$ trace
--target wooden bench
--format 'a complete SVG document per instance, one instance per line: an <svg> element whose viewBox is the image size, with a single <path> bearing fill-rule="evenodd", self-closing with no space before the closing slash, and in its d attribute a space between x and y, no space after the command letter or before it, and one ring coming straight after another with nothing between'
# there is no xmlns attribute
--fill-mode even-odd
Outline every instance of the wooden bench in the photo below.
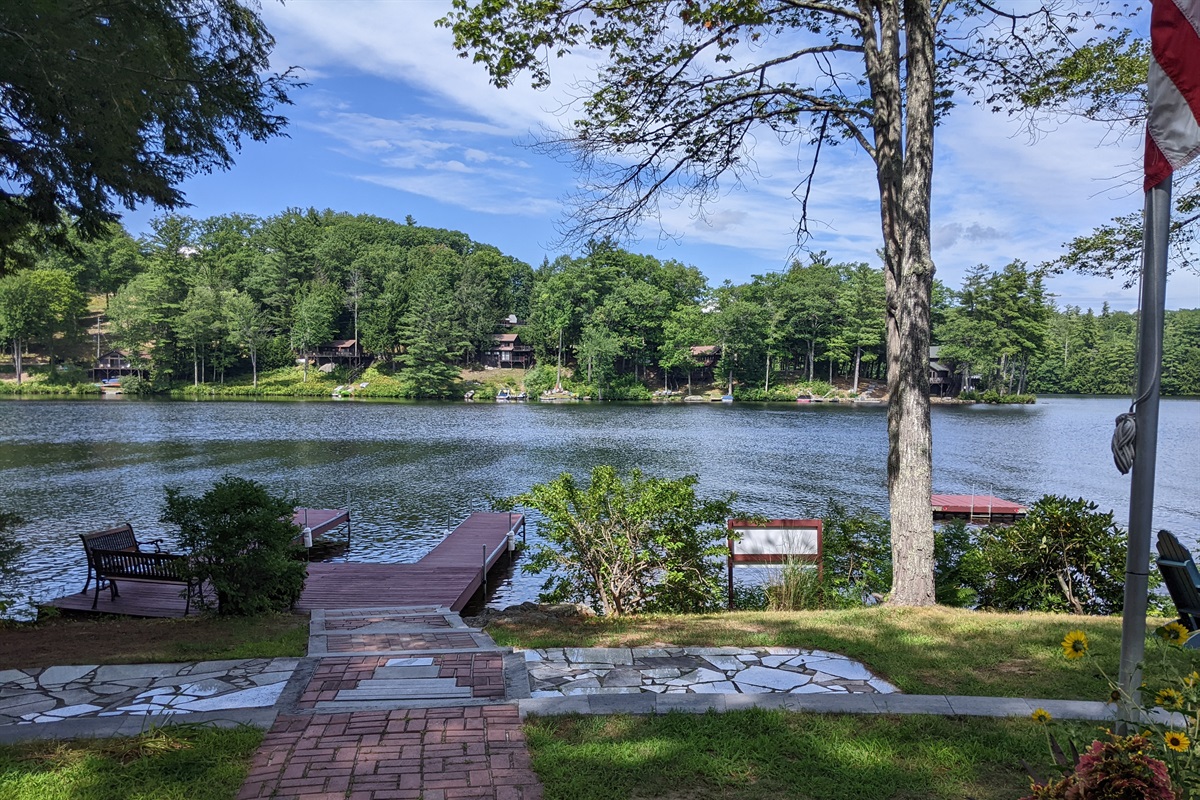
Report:
<svg viewBox="0 0 1200 800"><path fill-rule="evenodd" d="M80 594L86 594L90 583L95 574L92 551L96 549L115 551L141 552L143 544L136 539L131 524L127 522L122 525L116 527L80 534L87 561L88 575ZM162 539L156 539L145 542L154 546L154 552L161 552L161 546Z"/></svg>
<svg viewBox="0 0 1200 800"><path fill-rule="evenodd" d="M93 548L90 552L96 575L96 585L92 608L96 609L103 581L107 581L113 599L120 596L116 579L179 584L186 587L185 617L189 613L192 596L203 597L201 581L192 579L187 572L187 556L178 554L142 552L134 550L108 550Z"/></svg>

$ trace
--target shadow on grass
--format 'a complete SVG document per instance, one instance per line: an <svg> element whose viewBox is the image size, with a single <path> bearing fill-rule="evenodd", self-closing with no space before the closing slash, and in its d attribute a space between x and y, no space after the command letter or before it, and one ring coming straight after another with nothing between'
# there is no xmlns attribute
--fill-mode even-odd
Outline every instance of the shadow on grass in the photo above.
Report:
<svg viewBox="0 0 1200 800"><path fill-rule="evenodd" d="M734 800L769 797L845 800L864 798L1013 798L1028 790L1029 782L1020 763L1048 761L1044 734L1030 721L924 717L818 715L756 709L720 714L691 715L674 713L658 717L567 717L531 718L526 727L535 767L546 788L546 799L688 798Z"/></svg>

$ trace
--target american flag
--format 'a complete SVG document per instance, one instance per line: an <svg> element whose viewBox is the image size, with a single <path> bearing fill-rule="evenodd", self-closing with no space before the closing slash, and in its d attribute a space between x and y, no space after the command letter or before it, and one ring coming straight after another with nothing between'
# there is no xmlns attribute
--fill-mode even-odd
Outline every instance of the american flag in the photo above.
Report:
<svg viewBox="0 0 1200 800"><path fill-rule="evenodd" d="M1151 39L1152 55L1148 78L1149 111L1145 155L1145 176L1144 189L1148 191L1200 154L1200 0L1153 0L1151 19Z"/></svg>

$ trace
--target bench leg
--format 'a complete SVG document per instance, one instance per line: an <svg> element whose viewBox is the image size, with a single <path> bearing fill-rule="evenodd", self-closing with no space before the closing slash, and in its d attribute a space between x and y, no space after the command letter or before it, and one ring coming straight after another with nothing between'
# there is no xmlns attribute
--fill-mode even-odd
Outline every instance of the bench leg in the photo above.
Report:
<svg viewBox="0 0 1200 800"><path fill-rule="evenodd" d="M91 608L94 610L97 608L99 594L101 590L101 581L97 575L93 601ZM116 582L110 579L108 581L110 589L110 600L114 600L118 595L116 588Z"/></svg>
<svg viewBox="0 0 1200 800"><path fill-rule="evenodd" d="M87 579L83 588L80 593L86 595L87 591L92 579L92 569L89 564L88 570Z"/></svg>

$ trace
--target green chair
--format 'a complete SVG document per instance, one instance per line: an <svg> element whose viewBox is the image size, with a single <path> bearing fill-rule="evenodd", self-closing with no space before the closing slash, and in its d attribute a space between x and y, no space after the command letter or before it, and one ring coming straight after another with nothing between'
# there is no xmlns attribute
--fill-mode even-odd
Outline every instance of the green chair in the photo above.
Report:
<svg viewBox="0 0 1200 800"><path fill-rule="evenodd" d="M1171 532L1163 530L1158 533L1157 546L1158 552L1157 565L1179 615L1179 622L1192 632L1200 630L1200 573L1191 554ZM1200 648L1200 635L1193 635L1186 646L1192 648Z"/></svg>

